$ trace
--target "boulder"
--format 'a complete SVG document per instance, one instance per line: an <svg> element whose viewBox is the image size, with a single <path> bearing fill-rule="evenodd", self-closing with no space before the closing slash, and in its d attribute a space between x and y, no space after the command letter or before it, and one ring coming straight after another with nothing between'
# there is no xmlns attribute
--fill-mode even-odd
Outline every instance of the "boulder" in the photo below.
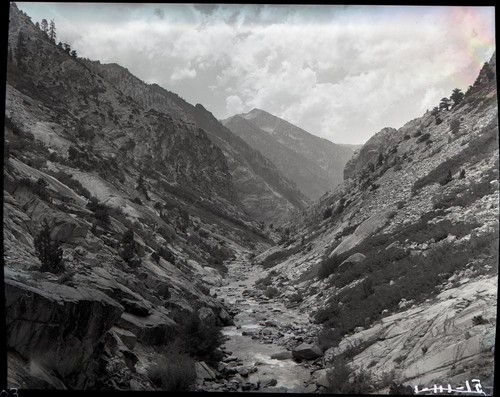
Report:
<svg viewBox="0 0 500 397"><path fill-rule="evenodd" d="M303 343L298 346L292 350L292 355L294 359L301 360L312 360L323 356L323 353L320 348L314 345L306 343Z"/></svg>
<svg viewBox="0 0 500 397"><path fill-rule="evenodd" d="M50 363L50 367L64 379L69 387L79 389L91 387L95 383L97 362L96 357L99 353L102 339L123 312L123 307L99 291L84 287L73 287L42 281L35 287L13 280L5 279L7 347L17 352L26 359L42 359L44 363Z"/></svg>
<svg viewBox="0 0 500 397"><path fill-rule="evenodd" d="M327 374L327 369L320 369L322 370L315 371L312 376L312 378L316 386L329 387L330 385L328 381Z"/></svg>
<svg viewBox="0 0 500 397"><path fill-rule="evenodd" d="M234 321L230 314L224 309L221 308L217 316L223 326L230 326L234 325Z"/></svg>

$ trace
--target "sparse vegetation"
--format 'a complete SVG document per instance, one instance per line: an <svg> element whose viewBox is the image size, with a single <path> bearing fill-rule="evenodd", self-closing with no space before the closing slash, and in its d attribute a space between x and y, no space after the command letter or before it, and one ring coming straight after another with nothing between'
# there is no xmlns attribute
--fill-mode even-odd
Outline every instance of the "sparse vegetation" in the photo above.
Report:
<svg viewBox="0 0 500 397"><path fill-rule="evenodd" d="M279 290L276 288L272 286L268 286L265 291L264 294L269 298L273 298L279 295Z"/></svg>
<svg viewBox="0 0 500 397"><path fill-rule="evenodd" d="M481 225L477 223L453 223L448 220L432 223L427 222L443 212L435 211L424 215L420 221L391 235L382 234L370 237L355 248L339 256L329 259L332 273L336 275L332 280L332 285L339 290L356 279L357 283L348 288L344 288L328 301L326 305L315 313L315 320L329 327L337 328L341 335L351 332L358 326L366 327L381 316L382 310L386 309L393 312L399 310L398 304L402 298L419 302L434 292L435 286L444 280L443 274L464 268L470 259L479 252L483 255L496 256L499 248L493 245L497 233L484 235L480 238L475 236L472 230ZM457 245L453 243L444 242L426 251L426 255L409 255L409 251L398 248L385 249L391 242L410 240L420 244L432 240L437 242L446 238L449 233L459 238L468 234L472 236L469 244ZM364 261L348 265L343 271L336 270L340 263L355 252L361 252L367 257ZM391 279L396 282L390 284Z"/></svg>
<svg viewBox="0 0 500 397"><path fill-rule="evenodd" d="M221 332L221 328L214 324L202 322L196 313L192 313L185 316L181 322L181 328L178 335L178 342L181 352L187 353L194 358L205 361L210 364L215 364L222 358L216 349L223 343L223 336Z"/></svg>
<svg viewBox="0 0 500 397"><path fill-rule="evenodd" d="M289 302L292 303L301 303L303 300L304 299L302 294L299 290L299 292L292 294L289 298Z"/></svg>
<svg viewBox="0 0 500 397"><path fill-rule="evenodd" d="M329 208L326 208L323 214L323 218L324 220L330 218L332 214L332 207L327 207Z"/></svg>
<svg viewBox="0 0 500 397"><path fill-rule="evenodd" d="M496 143L496 135L498 130L496 118L483 128L481 135L472 141L459 153L441 163L434 169L426 175L413 183L412 191L414 194L420 189L427 185L434 183L438 183L449 170L452 174L459 171L462 168L464 163L474 163L488 156L498 146Z"/></svg>
<svg viewBox="0 0 500 397"><path fill-rule="evenodd" d="M485 324L488 324L488 320L484 319L482 315L477 315L472 318L472 322L474 326Z"/></svg>
<svg viewBox="0 0 500 397"><path fill-rule="evenodd" d="M450 129L453 134L458 134L459 130L461 124L459 119L453 119L450 124Z"/></svg>
<svg viewBox="0 0 500 397"><path fill-rule="evenodd" d="M422 135L418 137L419 138L415 141L418 143L425 142L423 141L429 140L430 136L430 133L426 133Z"/></svg>
<svg viewBox="0 0 500 397"><path fill-rule="evenodd" d="M97 198L91 196L86 206L89 209L94 212L95 219L103 226L106 227L110 222L110 208L104 204L100 203Z"/></svg>
<svg viewBox="0 0 500 397"><path fill-rule="evenodd" d="M452 175L451 170L448 170L446 176L441 179L440 182L441 185L445 185L452 181L453 179Z"/></svg>
<svg viewBox="0 0 500 397"><path fill-rule="evenodd" d="M337 359L330 370L327 371L327 377L329 385L326 389L326 393L341 394L368 394L371 390L371 386L373 382L369 373L365 371L353 371L344 359Z"/></svg>
<svg viewBox="0 0 500 397"><path fill-rule="evenodd" d="M134 239L134 230L130 228L122 236L120 253L123 260L131 267L136 267L140 265L141 261L138 255L138 245Z"/></svg>
<svg viewBox="0 0 500 397"><path fill-rule="evenodd" d="M165 391L190 391L196 379L195 363L194 359L183 353L171 348L167 351L162 359L148 369L148 376L155 385Z"/></svg>
<svg viewBox="0 0 500 397"><path fill-rule="evenodd" d="M490 178L494 178L495 171L491 170L488 174L489 176L481 179L477 182L473 182L469 185L463 186L458 186L448 193L439 195L434 200L433 205L435 209L444 209L455 206L467 207L479 199L489 194L492 194L494 190L490 182Z"/></svg>
<svg viewBox="0 0 500 397"><path fill-rule="evenodd" d="M70 188L78 194L86 198L87 199L91 199L92 197L91 193L85 188L83 186L78 180L74 179L72 174L69 174L63 171L58 171L56 172L49 172L50 176L51 175L64 184Z"/></svg>
<svg viewBox="0 0 500 397"><path fill-rule="evenodd" d="M45 201L49 201L50 197L47 188L48 184L43 178L39 178L36 182L29 178L23 178L19 180L19 186L25 186L29 189L35 194Z"/></svg>

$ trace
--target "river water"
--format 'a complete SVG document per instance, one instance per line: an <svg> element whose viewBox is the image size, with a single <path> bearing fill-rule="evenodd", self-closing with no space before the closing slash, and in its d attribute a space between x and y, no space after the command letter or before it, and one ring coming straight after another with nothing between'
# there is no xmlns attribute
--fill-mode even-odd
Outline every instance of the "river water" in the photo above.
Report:
<svg viewBox="0 0 500 397"><path fill-rule="evenodd" d="M278 333L277 328L266 326L265 321L271 320L281 326L288 324L300 328L309 324L309 319L292 308L288 308L279 300L266 300L258 297L244 296L242 291L255 289L254 284L256 280L262 277L262 267L253 266L245 258L227 264L228 270L226 277L227 285L214 289L219 298L223 298L229 307L238 309L238 314L234 317L235 326L223 327L223 334L229 338L223 346L226 350L232 352L232 356L237 357L244 366L257 367L257 371L248 375L248 382L254 382L272 379L277 381L276 385L259 391L282 392L306 392L304 381L310 378L310 370L290 359L280 360L270 358L273 354L285 351L285 347L278 344L279 334L275 338L269 337L264 341L256 335L253 340L251 335L242 335L243 332L259 334L264 328L269 332ZM293 335L281 334L284 335L293 337Z"/></svg>

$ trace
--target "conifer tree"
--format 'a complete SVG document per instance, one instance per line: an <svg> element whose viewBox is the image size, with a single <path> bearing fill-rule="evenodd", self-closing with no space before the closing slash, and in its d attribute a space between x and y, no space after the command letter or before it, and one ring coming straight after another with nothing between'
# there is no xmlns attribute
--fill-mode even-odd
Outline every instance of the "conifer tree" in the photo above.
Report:
<svg viewBox="0 0 500 397"><path fill-rule="evenodd" d="M49 28L49 27L48 23L46 19L42 19L41 25L41 29L44 33L48 34Z"/></svg>
<svg viewBox="0 0 500 397"><path fill-rule="evenodd" d="M56 41L56 29L54 20L51 20L48 33L50 40L55 43Z"/></svg>
<svg viewBox="0 0 500 397"><path fill-rule="evenodd" d="M59 242L51 240L50 233L51 235L51 229L46 219L44 218L42 230L40 232L35 238L34 242L36 254L42 264L41 270L46 272L57 273L64 270L64 266L62 262L63 251L60 246Z"/></svg>
<svg viewBox="0 0 500 397"><path fill-rule="evenodd" d="M455 88L452 93L450 97L450 98L454 103L455 106L459 104L462 100L464 97L464 93L460 90L461 89Z"/></svg>

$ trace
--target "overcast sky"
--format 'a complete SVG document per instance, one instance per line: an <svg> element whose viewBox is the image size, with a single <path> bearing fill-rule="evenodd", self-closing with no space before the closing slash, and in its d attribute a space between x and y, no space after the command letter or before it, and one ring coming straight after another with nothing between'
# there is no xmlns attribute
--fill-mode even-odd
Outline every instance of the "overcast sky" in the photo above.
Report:
<svg viewBox="0 0 500 397"><path fill-rule="evenodd" d="M201 103L219 119L258 108L265 110L289 121L312 133L338 143L363 143L383 127L398 127L435 106L456 87L465 91L474 81L483 63L491 57L495 48L494 7L333 6L256 5L119 4L65 3L16 3L35 21L55 19L57 39L70 44L81 56L107 63L115 62L127 68L136 76L149 83L155 83L178 94L192 104Z"/></svg>

